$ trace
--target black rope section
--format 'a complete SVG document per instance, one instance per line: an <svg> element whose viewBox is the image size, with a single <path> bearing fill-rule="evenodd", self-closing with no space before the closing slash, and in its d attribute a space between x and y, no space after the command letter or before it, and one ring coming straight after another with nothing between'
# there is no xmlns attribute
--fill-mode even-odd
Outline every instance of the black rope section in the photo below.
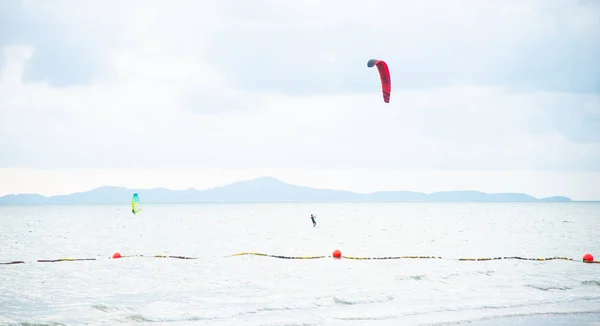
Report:
<svg viewBox="0 0 600 326"><path fill-rule="evenodd" d="M0 265L4 265L19 264L23 264L26 262L22 261L13 261L9 262L0 262Z"/></svg>

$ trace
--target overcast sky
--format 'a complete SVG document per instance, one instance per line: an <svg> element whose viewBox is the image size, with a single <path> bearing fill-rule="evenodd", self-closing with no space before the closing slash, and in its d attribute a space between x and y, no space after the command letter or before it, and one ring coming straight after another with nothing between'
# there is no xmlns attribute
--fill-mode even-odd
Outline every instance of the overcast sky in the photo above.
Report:
<svg viewBox="0 0 600 326"><path fill-rule="evenodd" d="M399 189L429 192L455 189L524 192L537 196L564 195L581 200L600 199L600 2L595 0L383 1L371 0L289 1L227 0L179 1L30 1L0 0L0 194L34 192L48 195L89 189L106 184L134 187L205 188L269 174L295 184L363 191ZM371 57L386 60L391 70L392 92L390 104L383 103L377 70L365 65Z"/></svg>

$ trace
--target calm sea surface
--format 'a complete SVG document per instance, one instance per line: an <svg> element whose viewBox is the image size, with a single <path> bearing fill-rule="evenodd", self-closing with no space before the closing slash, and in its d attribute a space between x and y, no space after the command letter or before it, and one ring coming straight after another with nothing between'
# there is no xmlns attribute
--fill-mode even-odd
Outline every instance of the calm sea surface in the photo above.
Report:
<svg viewBox="0 0 600 326"><path fill-rule="evenodd" d="M29 323L75 325L119 324L212 325L403 325L466 322L483 325L522 324L546 325L566 321L576 326L600 322L600 264L583 264L580 259L587 251L600 258L600 203L465 204L423 203L357 204L191 204L143 205L141 214L134 216L126 205L56 206L0 206L0 262L23 260L26 264L0 265L0 324L7 325ZM330 258L335 248L348 256L372 257L418 255L439 256L443 259L355 260ZM548 257L568 257L576 260L528 261L520 260L458 261L457 258L480 258L497 256ZM322 259L296 260L259 256L230 256L241 251L290 256L328 256ZM192 260L147 257L108 259L115 251L125 255L177 255L199 258ZM98 260L40 263L36 259L93 258ZM317 214L317 227L312 227L310 213Z"/></svg>

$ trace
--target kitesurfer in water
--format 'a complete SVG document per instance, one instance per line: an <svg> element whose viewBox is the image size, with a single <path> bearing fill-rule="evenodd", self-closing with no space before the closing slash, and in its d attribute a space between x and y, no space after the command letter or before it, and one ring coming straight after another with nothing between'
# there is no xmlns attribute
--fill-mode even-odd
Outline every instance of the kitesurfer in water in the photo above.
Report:
<svg viewBox="0 0 600 326"><path fill-rule="evenodd" d="M314 228L316 225L315 217L314 214L311 214L311 218L313 225Z"/></svg>

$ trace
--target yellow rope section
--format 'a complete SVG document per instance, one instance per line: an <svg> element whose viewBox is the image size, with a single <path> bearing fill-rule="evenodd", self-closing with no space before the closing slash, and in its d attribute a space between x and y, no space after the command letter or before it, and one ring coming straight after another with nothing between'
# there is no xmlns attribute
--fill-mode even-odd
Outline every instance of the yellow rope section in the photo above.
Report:
<svg viewBox="0 0 600 326"><path fill-rule="evenodd" d="M363 257L345 256L340 257L345 259L362 260L378 260L399 259L442 259L442 257L428 256L399 256L379 257Z"/></svg>
<svg viewBox="0 0 600 326"><path fill-rule="evenodd" d="M274 255L261 253L249 252L241 252L243 253L238 253L231 256L239 256L250 255L261 256L277 258L286 259L317 259L326 258L326 256L290 256Z"/></svg>

